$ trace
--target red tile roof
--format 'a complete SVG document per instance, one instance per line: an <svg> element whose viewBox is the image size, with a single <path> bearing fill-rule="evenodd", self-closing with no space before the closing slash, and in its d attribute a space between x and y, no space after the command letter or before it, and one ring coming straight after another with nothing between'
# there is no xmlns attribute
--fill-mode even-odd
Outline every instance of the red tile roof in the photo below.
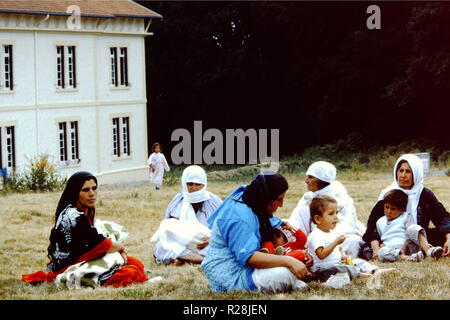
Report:
<svg viewBox="0 0 450 320"><path fill-rule="evenodd" d="M129 17L152 18L163 18L159 14L136 3L131 0L0 0L0 13L22 13L39 14L62 15L69 15L72 13L67 13L67 8L72 5L80 6L81 16L87 16L111 18L112 17Z"/></svg>

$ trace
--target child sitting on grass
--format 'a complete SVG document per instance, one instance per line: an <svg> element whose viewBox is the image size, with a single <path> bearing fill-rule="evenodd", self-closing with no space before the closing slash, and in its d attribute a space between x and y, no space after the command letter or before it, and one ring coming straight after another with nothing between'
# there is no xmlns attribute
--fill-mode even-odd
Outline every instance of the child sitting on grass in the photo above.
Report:
<svg viewBox="0 0 450 320"><path fill-rule="evenodd" d="M272 242L264 242L261 247L261 252L279 255L285 255L293 257L309 266L312 262L311 258L305 251L305 245L307 241L307 237L302 230L298 229L294 231L289 230L282 227L277 227L273 229L274 233L274 237Z"/></svg>
<svg viewBox="0 0 450 320"><path fill-rule="evenodd" d="M312 273L323 273L327 271L332 275L341 272L347 272L353 277L357 277L370 278L372 275L395 271L397 269L380 269L364 260L360 259L355 259L352 261L346 257L344 253L340 251L340 246L345 240L346 236L337 234L334 230L338 222L337 209L337 200L325 195L314 197L310 205L311 220L316 224L316 228L310 233L307 243L307 251L313 259L313 265L310 270ZM327 279L321 279L318 281L324 281Z"/></svg>
<svg viewBox="0 0 450 320"><path fill-rule="evenodd" d="M379 261L386 262L392 262L402 260L418 262L424 259L424 253L428 256L436 259L440 258L443 251L443 247L434 247L429 244L427 240L425 230L419 225L414 223L412 215L405 211L408 203L408 195L399 189L393 189L384 195L384 216L379 219L376 223L377 232L380 235L381 243L375 242L374 255Z"/></svg>

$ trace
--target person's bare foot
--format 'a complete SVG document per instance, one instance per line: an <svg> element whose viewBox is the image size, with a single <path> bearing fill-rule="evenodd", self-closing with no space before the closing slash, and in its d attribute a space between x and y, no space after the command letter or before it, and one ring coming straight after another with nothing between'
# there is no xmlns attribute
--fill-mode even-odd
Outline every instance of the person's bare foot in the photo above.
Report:
<svg viewBox="0 0 450 320"><path fill-rule="evenodd" d="M172 260L171 264L175 266L181 266L186 262L182 260L175 258L177 259Z"/></svg>
<svg viewBox="0 0 450 320"><path fill-rule="evenodd" d="M387 268L385 269L377 269L369 278L365 278L367 279L367 283L366 284L369 289L380 289L382 286L381 281L381 277L385 274L386 274L398 271L398 269L394 268Z"/></svg>
<svg viewBox="0 0 450 320"><path fill-rule="evenodd" d="M375 275L379 274L381 276L383 274L390 273L398 271L398 269L396 268L386 268L384 269L379 269L375 270L375 271L373 275Z"/></svg>

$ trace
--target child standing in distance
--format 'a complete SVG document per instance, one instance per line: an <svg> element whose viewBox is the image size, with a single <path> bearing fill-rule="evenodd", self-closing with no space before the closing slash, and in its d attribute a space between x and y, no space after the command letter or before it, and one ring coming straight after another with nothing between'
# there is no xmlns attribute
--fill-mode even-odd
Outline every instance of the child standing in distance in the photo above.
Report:
<svg viewBox="0 0 450 320"><path fill-rule="evenodd" d="M170 168L167 162L165 157L162 153L162 145L157 142L153 144L151 149L152 153L149 157L147 163L150 169L150 183L154 184L156 185L155 189L160 190L163 181L164 171L170 171Z"/></svg>
<svg viewBox="0 0 450 320"><path fill-rule="evenodd" d="M350 262L345 255L340 249L340 245L345 241L345 236L337 234L334 230L338 222L337 209L337 203L335 199L325 195L314 197L310 204L311 220L316 224L316 228L308 235L307 247L308 252L313 259L313 265L310 270L314 273L318 273L330 270L335 270L334 273L343 272L348 272L354 277L359 277L370 278L372 275L395 271L397 269L380 269L376 266L371 264L364 260L360 259L354 259ZM348 260L344 266L343 261Z"/></svg>
<svg viewBox="0 0 450 320"><path fill-rule="evenodd" d="M443 251L443 247L434 247L429 244L427 240L425 231L419 224L414 224L412 215L406 211L408 200L408 195L399 189L393 189L384 195L384 216L379 219L376 223L376 227L382 243L376 242L374 253L374 257L383 262L392 262L400 260L404 260L418 262L424 259L424 252L428 256L439 259Z"/></svg>
<svg viewBox="0 0 450 320"><path fill-rule="evenodd" d="M264 242L261 247L260 251L271 254L281 255L285 255L293 257L302 262L307 266L311 265L312 259L305 251L305 245L307 241L307 237L301 229L298 229L294 231L289 230L282 227L277 227L273 229L274 233L273 241L269 242Z"/></svg>

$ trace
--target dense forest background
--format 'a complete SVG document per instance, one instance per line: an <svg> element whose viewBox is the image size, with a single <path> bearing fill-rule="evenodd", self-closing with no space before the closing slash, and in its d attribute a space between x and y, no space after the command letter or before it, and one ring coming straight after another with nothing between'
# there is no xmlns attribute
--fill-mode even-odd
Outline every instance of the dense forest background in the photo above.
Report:
<svg viewBox="0 0 450 320"><path fill-rule="evenodd" d="M448 149L450 144L450 2L302 2L272 2L262 1L250 2L136 1L162 15L163 19L153 21L150 30L155 35L146 38L146 53L149 144L158 141L163 144L170 159L170 150L177 142L171 142L171 133L178 128L185 128L193 133L193 120L203 120L203 129L217 128L223 131L227 128L280 129L280 151L282 156L295 154L310 146L328 143L347 137L349 148L367 148L371 146L394 145L408 140L425 139ZM381 10L381 29L369 30L365 24L371 14L366 13L367 6L377 4Z"/></svg>

